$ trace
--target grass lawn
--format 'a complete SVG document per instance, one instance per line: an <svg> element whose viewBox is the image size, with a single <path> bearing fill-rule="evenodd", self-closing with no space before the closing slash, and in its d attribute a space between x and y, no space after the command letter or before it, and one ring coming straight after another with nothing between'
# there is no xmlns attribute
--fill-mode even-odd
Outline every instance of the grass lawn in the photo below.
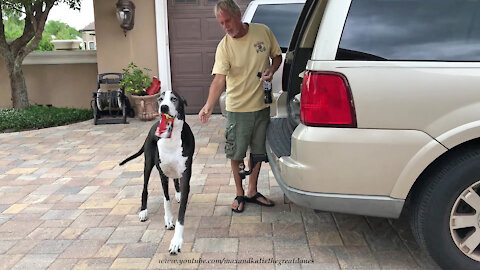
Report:
<svg viewBox="0 0 480 270"><path fill-rule="evenodd" d="M87 120L93 118L93 114L91 110L82 109L62 108L38 106L32 106L24 110L8 109L0 109L0 133L37 129L64 125Z"/></svg>

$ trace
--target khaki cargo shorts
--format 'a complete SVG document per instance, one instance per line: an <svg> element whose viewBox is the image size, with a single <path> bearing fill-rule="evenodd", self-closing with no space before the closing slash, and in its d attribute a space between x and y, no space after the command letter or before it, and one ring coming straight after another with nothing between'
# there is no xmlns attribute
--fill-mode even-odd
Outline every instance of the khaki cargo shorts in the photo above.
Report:
<svg viewBox="0 0 480 270"><path fill-rule="evenodd" d="M246 153L249 146L251 154L265 154L266 152L265 144L266 136L266 132L270 118L270 108L268 107L259 111L251 112L227 112L227 118L225 134L226 143L225 148L226 158L233 160L242 160L246 157Z"/></svg>

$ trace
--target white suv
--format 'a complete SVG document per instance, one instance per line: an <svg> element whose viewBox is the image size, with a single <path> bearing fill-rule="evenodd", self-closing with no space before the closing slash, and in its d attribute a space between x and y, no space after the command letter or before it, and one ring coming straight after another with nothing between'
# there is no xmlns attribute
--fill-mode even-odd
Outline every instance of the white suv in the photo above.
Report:
<svg viewBox="0 0 480 270"><path fill-rule="evenodd" d="M282 51L282 55L284 60L289 43L299 15L306 0L255 0L250 2L242 17L243 22L264 24L270 28L277 40ZM280 96L282 81L281 71L283 67L283 60L282 64L279 68L279 71L274 76L272 82L272 87L274 99L275 102L271 105L271 115L277 115L276 100ZM220 98L220 106L222 115L226 116L226 92L223 92Z"/></svg>
<svg viewBox="0 0 480 270"><path fill-rule="evenodd" d="M412 208L412 228L420 245L426 248L439 265L446 269L480 269L480 0L307 0L296 27L287 53L283 71L284 102L276 104L288 112L284 118L272 118L267 135L267 152L273 173L287 197L296 204L322 210L394 218L399 216L407 201Z"/></svg>

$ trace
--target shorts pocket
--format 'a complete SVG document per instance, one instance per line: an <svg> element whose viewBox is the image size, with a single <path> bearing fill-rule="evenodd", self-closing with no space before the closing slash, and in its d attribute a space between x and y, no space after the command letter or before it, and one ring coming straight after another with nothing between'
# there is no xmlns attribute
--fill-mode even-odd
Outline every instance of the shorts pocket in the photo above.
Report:
<svg viewBox="0 0 480 270"><path fill-rule="evenodd" d="M225 146L225 153L227 156L228 157L232 157L235 153L236 148L235 144L236 134L236 124L232 123L230 123L226 128L225 133L225 137L226 141Z"/></svg>

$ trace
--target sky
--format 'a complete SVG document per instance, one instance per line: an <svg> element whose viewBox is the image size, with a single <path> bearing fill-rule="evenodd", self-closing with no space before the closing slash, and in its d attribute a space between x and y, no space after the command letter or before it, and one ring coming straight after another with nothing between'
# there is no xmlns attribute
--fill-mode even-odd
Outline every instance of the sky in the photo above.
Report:
<svg viewBox="0 0 480 270"><path fill-rule="evenodd" d="M66 4L60 4L53 7L48 16L47 21L52 20L61 21L78 30L83 28L90 23L94 21L93 0L82 0L81 10L79 11L74 10L70 9Z"/></svg>

